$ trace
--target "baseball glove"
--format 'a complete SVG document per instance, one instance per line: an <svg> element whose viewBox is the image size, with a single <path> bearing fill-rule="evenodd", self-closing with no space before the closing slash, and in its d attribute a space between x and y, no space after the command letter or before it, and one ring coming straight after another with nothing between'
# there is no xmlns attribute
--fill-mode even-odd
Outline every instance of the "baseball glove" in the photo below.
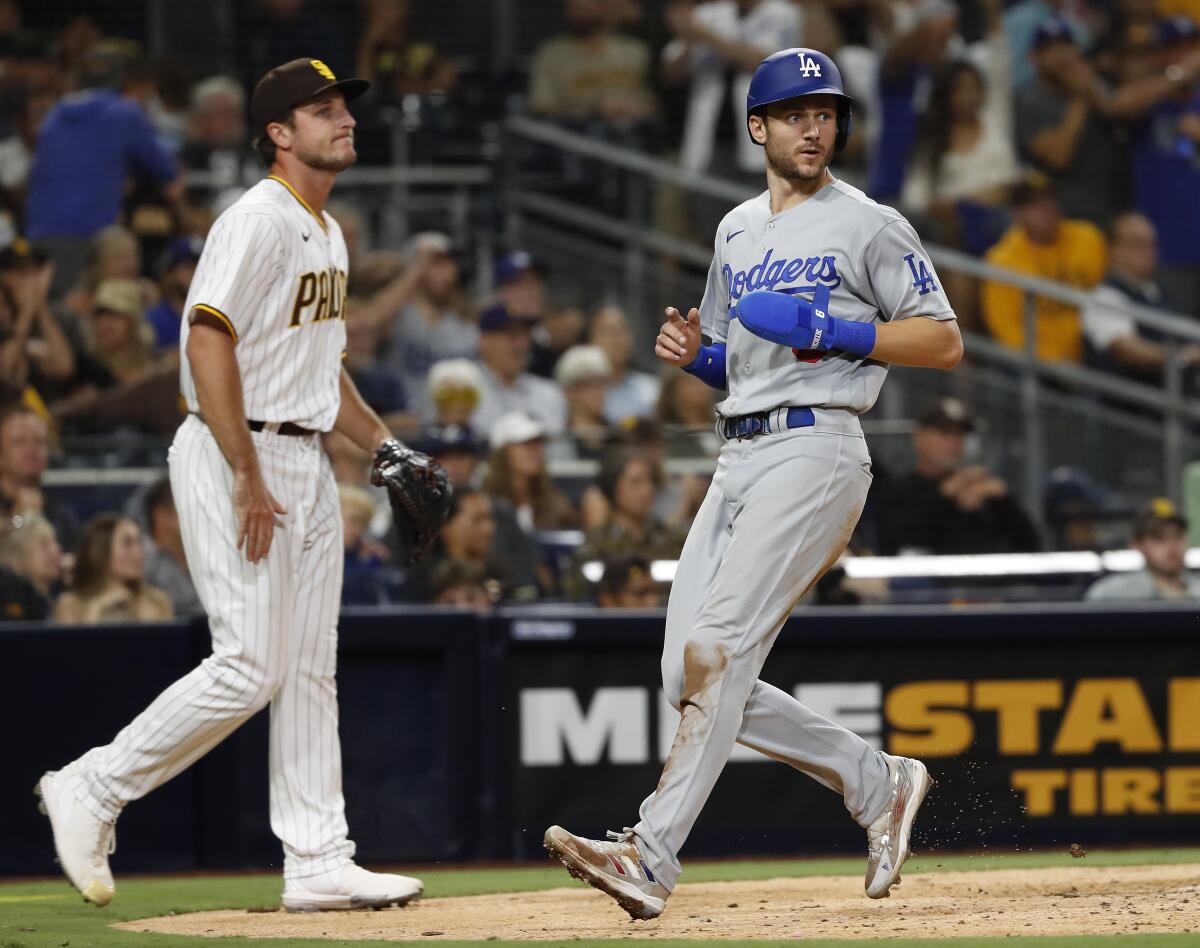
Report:
<svg viewBox="0 0 1200 948"><path fill-rule="evenodd" d="M415 563L428 551L449 515L452 490L446 471L433 459L394 440L387 440L379 447L374 458L371 477L372 483L387 489L396 528L400 556L406 566Z"/></svg>

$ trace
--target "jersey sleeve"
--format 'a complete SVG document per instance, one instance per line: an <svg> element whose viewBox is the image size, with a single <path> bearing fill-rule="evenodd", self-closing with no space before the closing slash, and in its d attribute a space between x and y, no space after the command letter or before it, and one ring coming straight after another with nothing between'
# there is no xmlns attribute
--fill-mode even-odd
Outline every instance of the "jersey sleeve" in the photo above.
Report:
<svg viewBox="0 0 1200 948"><path fill-rule="evenodd" d="M720 255L721 238L724 228L720 226L714 244L714 252L708 273L706 287L699 309L702 334L710 339L712 343L722 343L727 341L729 318L729 291L724 272L724 265Z"/></svg>
<svg viewBox="0 0 1200 948"><path fill-rule="evenodd" d="M193 310L200 310L221 321L237 340L252 326L270 288L282 272L283 248L276 223L265 213L227 214L216 222L205 243L191 295Z"/></svg>
<svg viewBox="0 0 1200 948"><path fill-rule="evenodd" d="M900 219L887 223L867 245L864 255L865 271L883 320L890 321L918 316L947 320L956 318L939 278L916 233L907 221Z"/></svg>

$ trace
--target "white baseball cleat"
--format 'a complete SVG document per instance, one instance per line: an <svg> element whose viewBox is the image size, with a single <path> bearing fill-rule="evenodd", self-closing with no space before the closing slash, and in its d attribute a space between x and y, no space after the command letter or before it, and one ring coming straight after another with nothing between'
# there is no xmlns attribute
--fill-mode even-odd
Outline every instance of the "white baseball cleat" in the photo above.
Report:
<svg viewBox="0 0 1200 948"><path fill-rule="evenodd" d="M575 836L559 826L552 826L545 832L544 847L561 861L572 876L591 885L612 897L635 920L649 920L661 915L670 892L658 883L639 851L633 833L627 829L621 833L609 832L610 842L592 840Z"/></svg>
<svg viewBox="0 0 1200 948"><path fill-rule="evenodd" d="M289 912L337 911L385 908L392 905L403 906L418 898L423 893L423 885L418 879L392 874L374 873L351 863L342 867L319 875L287 881L282 894L282 906Z"/></svg>
<svg viewBox="0 0 1200 948"><path fill-rule="evenodd" d="M76 799L57 772L51 771L43 775L33 791L40 799L39 810L49 818L58 862L71 884L79 890L86 901L101 907L107 905L114 897L115 887L107 857L116 849L115 824L97 819Z"/></svg>
<svg viewBox="0 0 1200 948"><path fill-rule="evenodd" d="M923 763L914 759L885 755L889 773L890 799L884 811L867 829L869 849L865 886L867 896L874 899L888 898L892 886L900 882L900 871L910 855L910 839L913 822L931 783L929 775Z"/></svg>

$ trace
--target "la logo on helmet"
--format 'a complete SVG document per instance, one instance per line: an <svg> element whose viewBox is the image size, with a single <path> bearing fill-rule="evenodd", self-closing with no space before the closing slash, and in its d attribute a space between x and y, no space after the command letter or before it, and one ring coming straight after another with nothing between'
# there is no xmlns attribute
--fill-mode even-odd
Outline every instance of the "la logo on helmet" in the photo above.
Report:
<svg viewBox="0 0 1200 948"><path fill-rule="evenodd" d="M801 62L801 75L806 78L814 76L821 77L822 73L821 66L810 56L802 52L797 54Z"/></svg>

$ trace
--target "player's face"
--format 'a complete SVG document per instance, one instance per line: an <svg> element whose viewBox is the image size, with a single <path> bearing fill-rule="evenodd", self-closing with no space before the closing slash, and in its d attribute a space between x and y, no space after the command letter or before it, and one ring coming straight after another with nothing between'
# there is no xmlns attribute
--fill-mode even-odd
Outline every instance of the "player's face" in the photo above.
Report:
<svg viewBox="0 0 1200 948"><path fill-rule="evenodd" d="M355 120L348 110L342 93L335 90L295 109L291 139L291 151L297 159L314 170L337 173L354 164L357 156L354 145Z"/></svg>
<svg viewBox="0 0 1200 948"><path fill-rule="evenodd" d="M823 177L834 150L837 120L837 99L826 94L801 97L768 106L765 113L765 123L759 120L768 166L781 178L794 181L811 181Z"/></svg>

